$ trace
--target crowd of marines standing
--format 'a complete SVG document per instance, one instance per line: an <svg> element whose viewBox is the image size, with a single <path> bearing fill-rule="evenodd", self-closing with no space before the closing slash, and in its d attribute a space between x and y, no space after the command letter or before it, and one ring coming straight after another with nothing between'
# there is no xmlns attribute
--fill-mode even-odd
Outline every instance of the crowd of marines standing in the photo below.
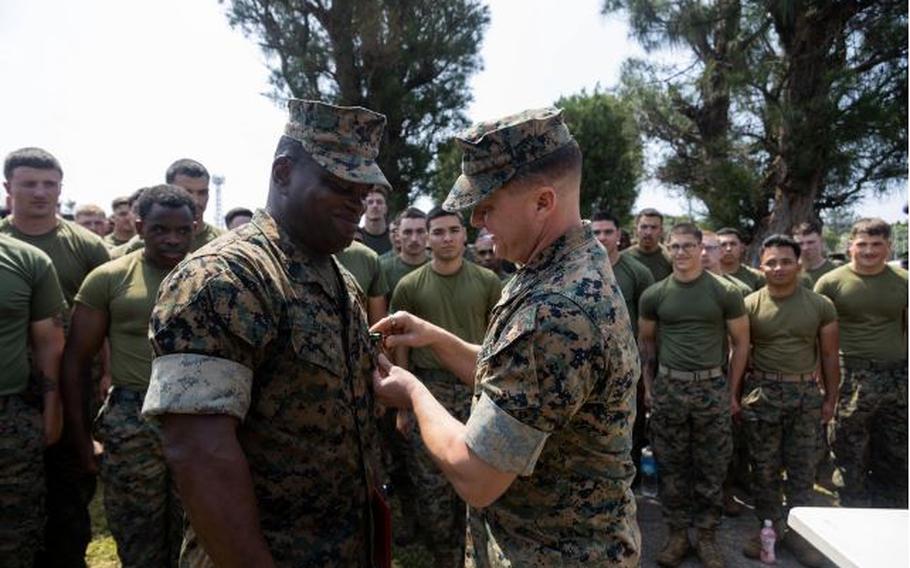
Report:
<svg viewBox="0 0 910 568"><path fill-rule="evenodd" d="M207 566L390 565L388 490L392 486L406 539L423 541L437 566L638 566L642 548L633 487L640 449L650 443L659 469L659 497L670 533L656 561L674 567L694 549L708 568L725 565L716 534L739 471L746 471L758 521L742 552L758 557L758 527L767 518L803 565L820 565L820 554L786 527L786 509L812 503L812 483L833 457L842 506L907 507L907 272L889 265L891 228L879 219L862 219L852 227L848 263L837 267L824 257L818 224L805 224L760 243L758 270L743 264L744 244L735 229L708 231L686 222L665 229L660 212L646 208L635 217L635 245L623 248L620 220L603 210L582 221L579 199L582 154L557 109L537 109L474 125L454 139L463 152L462 173L443 205L426 213L412 206L387 223L389 184L376 162L386 118L372 110L293 99L272 163L264 209L232 211L228 233L204 222L210 173L196 160L179 159L165 171L165 181L113 202L114 229L105 240L92 232L98 211L84 206L73 224L57 215L64 170L54 156L39 148L17 149L3 163L11 215L0 222L0 354L8 367L0 384L0 563L4 566L82 566L91 532L88 505L100 475L108 521L123 566ZM468 253L467 223L481 230Z"/></svg>

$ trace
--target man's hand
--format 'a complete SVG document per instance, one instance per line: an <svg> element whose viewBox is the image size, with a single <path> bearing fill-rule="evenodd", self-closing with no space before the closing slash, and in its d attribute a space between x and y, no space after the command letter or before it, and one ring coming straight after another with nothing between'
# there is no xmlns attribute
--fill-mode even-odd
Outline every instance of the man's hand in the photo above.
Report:
<svg viewBox="0 0 910 568"><path fill-rule="evenodd" d="M382 405L406 410L412 408L412 392L415 386L420 384L419 380L414 375L400 367L392 365L382 356L379 361L379 366L373 373L373 389L375 397Z"/></svg>
<svg viewBox="0 0 910 568"><path fill-rule="evenodd" d="M402 437L407 438L415 426L415 419L412 412L405 410L398 410L396 414L396 429Z"/></svg>
<svg viewBox="0 0 910 568"><path fill-rule="evenodd" d="M834 416L837 403L837 398L833 396L825 396L822 406L821 413L821 424L827 424L832 420Z"/></svg>
<svg viewBox="0 0 910 568"><path fill-rule="evenodd" d="M389 350L401 346L416 348L429 346L434 340L434 330L435 326L405 311L398 311L393 314L382 319L370 328L370 331L382 333L384 337L384 347Z"/></svg>

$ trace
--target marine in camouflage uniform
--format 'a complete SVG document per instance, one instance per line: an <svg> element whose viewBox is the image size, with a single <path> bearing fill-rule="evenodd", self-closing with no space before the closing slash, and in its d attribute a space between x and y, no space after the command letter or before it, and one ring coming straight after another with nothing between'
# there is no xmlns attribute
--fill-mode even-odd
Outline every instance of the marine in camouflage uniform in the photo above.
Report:
<svg viewBox="0 0 910 568"><path fill-rule="evenodd" d="M716 531L720 524L723 498L722 487L732 452L731 409L727 373L732 380L742 376L748 355L748 324L741 293L727 281L703 269L701 262L701 232L694 225L683 223L671 228L669 245L675 266L672 275L649 287L642 296L639 308L639 333L646 385L652 395L650 434L659 473L659 492L664 518L670 529L670 536L657 561L664 566L676 566L689 549L687 531L691 523L698 529L697 551L703 563L711 568L724 565L716 540ZM732 357L727 365L727 335L732 338Z"/></svg>
<svg viewBox="0 0 910 568"><path fill-rule="evenodd" d="M494 273L463 258L466 234L461 216L435 209L428 214L429 245L432 251L432 260L401 279L392 297L391 311L404 310L448 330L464 340L473 343L482 342L492 308L500 298L501 283ZM463 565L466 505L433 462L416 428L410 428L408 436L407 469L414 488L419 520L417 528L435 559L434 566L441 568L447 566L459 567ZM454 418L462 422L468 419L473 390L448 371L428 349L422 348L396 354L404 361L399 361L421 379L434 396Z"/></svg>
<svg viewBox="0 0 910 568"><path fill-rule="evenodd" d="M12 216L0 221L0 232L39 248L51 258L67 305L71 307L73 299L87 274L96 267L108 261L110 257L106 246L100 237L76 224L56 217L56 209L59 199L62 170L58 161L46 151L35 148L27 148L10 153L4 169L16 177L19 167L8 167L16 163L34 171L59 175L56 190L51 192L42 182L45 199L35 200L23 192L35 191L39 184L17 189L15 180L7 180L7 187L12 199ZM47 514L45 529L45 545L36 562L36 567L83 566L86 550L91 538L91 522L88 507L96 489L96 477L80 471L75 458L64 444L57 443L44 449ZM84 398L86 402L85 416L95 409L95 399L88 384ZM64 319L64 325L68 325L68 313Z"/></svg>
<svg viewBox="0 0 910 568"><path fill-rule="evenodd" d="M837 315L834 307L828 299L799 285L799 247L792 238L773 234L762 243L761 266L767 282L766 286L748 296L745 303L750 322L750 330L752 371L747 379L742 400L742 421L748 437L753 467L752 489L758 521L754 533L743 548L744 555L758 559L761 551L760 530L762 520L771 520L779 531L778 536L805 565L819 565L823 557L798 535L785 532L787 512L782 505L782 494L788 508L812 505L812 489L816 471L820 424L829 422L833 415L839 381ZM821 362L821 380L816 382L816 370ZM739 384L734 387L734 397L740 398ZM781 469L786 470L786 483L781 482ZM818 383L825 384L825 401Z"/></svg>
<svg viewBox="0 0 910 568"><path fill-rule="evenodd" d="M843 483L839 496L843 506L907 508L908 435L907 392L907 271L886 264L890 249L890 225L879 219L862 219L855 224L851 233L851 262L821 276L815 286L815 291L829 298L837 310L840 327L842 379L833 442L836 466L841 472Z"/></svg>
<svg viewBox="0 0 910 568"><path fill-rule="evenodd" d="M100 465L100 476L104 484L104 505L107 522L117 544L117 553L124 568L176 566L182 540L183 514L172 478L165 463L158 427L141 419L140 413L151 373L152 351L148 341L148 322L155 304L159 287L165 276L186 254L192 240L195 203L182 188L170 185L148 188L137 201L139 217L136 223L146 247L98 267L87 276L77 296L64 363L63 384L86 382L91 360L107 339L110 345L112 386L95 423L94 436L104 447ZM87 428L78 435L72 430L74 448L84 464L93 462L92 435ZM67 418L76 424L84 422L78 413L83 404L67 396Z"/></svg>
<svg viewBox="0 0 910 568"><path fill-rule="evenodd" d="M610 271L606 253L580 218L577 210L581 155L557 109L540 109L477 125L455 138L464 151L463 171L443 207L449 211L474 207L472 223L490 228L505 259L523 264L506 288L492 315L482 346L471 346L409 314L394 314L376 326L392 335L386 340L394 345L405 325L428 331L436 356L452 347L458 355L442 361L464 381L474 383L473 405L466 425L451 418L409 372L396 368L373 385L380 399L397 406L413 405L427 449L470 505L467 566L570 566L593 565L637 566L640 558L640 538L631 483L634 472L630 455L639 361L626 307ZM535 223L508 213L522 208L528 215L527 199L558 200L551 206L567 219L537 251L525 250ZM523 174L543 176L560 189L531 182L521 188ZM468 465L449 456L468 455Z"/></svg>
<svg viewBox="0 0 910 568"><path fill-rule="evenodd" d="M66 305L51 259L37 248L4 235L0 235L0 358L5 366L0 379L0 566L15 568L32 568L37 552L42 548L42 533L45 517L44 501L45 487L43 456L45 437L42 413L27 402L25 394L30 378L30 366L27 346L30 340L35 347L36 362L44 374L56 380L56 371L63 344L62 327L53 324L52 319L60 319ZM54 353L53 369L47 368L47 353ZM58 405L58 392L52 391Z"/></svg>
<svg viewBox="0 0 910 568"><path fill-rule="evenodd" d="M359 107L340 107L294 99L289 102L290 119L273 163L268 211L258 210L250 223L225 235L217 248L206 247L189 256L164 282L149 327L156 356L142 414L163 421L165 454L181 488L181 498L192 526L187 529L181 565L209 566L227 557L249 565L306 566L366 566L370 564L371 530L370 496L379 478L374 404L369 385L375 358L355 280L332 256L352 241L369 187L388 184L375 162L386 117ZM242 482L232 483L208 475L236 443L229 458ZM208 425L225 426L229 435L210 444L204 434ZM217 445L219 460L212 461L210 445Z"/></svg>

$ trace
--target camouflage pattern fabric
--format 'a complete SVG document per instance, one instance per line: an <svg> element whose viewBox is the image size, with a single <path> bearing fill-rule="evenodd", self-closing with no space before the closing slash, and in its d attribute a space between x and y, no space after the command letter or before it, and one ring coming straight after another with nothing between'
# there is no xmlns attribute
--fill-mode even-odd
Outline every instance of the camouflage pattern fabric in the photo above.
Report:
<svg viewBox="0 0 910 568"><path fill-rule="evenodd" d="M635 391L640 372L637 349L624 301L610 271L606 254L587 224L566 233L515 274L495 308L478 360L473 404L466 432L466 443L479 457L497 469L519 475L497 502L482 510L470 509L466 566L568 566L583 565L638 566L641 548L635 501L630 488L635 471L630 457L632 427L635 416Z"/></svg>
<svg viewBox="0 0 910 568"><path fill-rule="evenodd" d="M650 421L651 442L658 468L659 492L664 518L671 529L686 529L691 525L701 529L716 529L720 523L723 499L722 486L732 454L732 440L730 410L730 395L726 377L722 376L705 380L671 379L662 373L654 379L652 411Z"/></svg>
<svg viewBox="0 0 910 568"><path fill-rule="evenodd" d="M463 152L462 175L458 178L443 205L443 210L456 211L472 207L509 181L521 167L547 155L572 142L573 138L563 120L561 110L554 108L528 110L493 121L478 123L456 135L455 140Z"/></svg>
<svg viewBox="0 0 910 568"><path fill-rule="evenodd" d="M117 544L117 552L123 567L157 567L176 566L183 535L183 511L178 498L175 485L165 463L159 430L155 424L143 420L140 415L145 392L116 386L111 390L95 424L95 436L104 446L99 473L104 486L104 506L109 528Z"/></svg>
<svg viewBox="0 0 910 568"><path fill-rule="evenodd" d="M39 412L24 402L20 395L0 396L0 566L7 568L31 568L37 553L43 545L44 509L45 486L43 457L44 443L42 418Z"/></svg>
<svg viewBox="0 0 910 568"><path fill-rule="evenodd" d="M430 457L419 433L419 429L414 427L408 437L407 470L410 474L415 493L418 519L417 532L434 558L433 566L439 568L464 566L464 543L466 524L467 506ZM460 422L466 421L470 412L472 390L453 374L443 371L416 368L413 372L427 387L437 401L441 404Z"/></svg>
<svg viewBox="0 0 910 568"><path fill-rule="evenodd" d="M835 426L833 446L836 466L841 471L844 486L838 493L844 506L869 507L907 508L908 439L907 385L908 379L906 362L893 364L891 369L858 369L842 363L842 382Z"/></svg>
<svg viewBox="0 0 910 568"><path fill-rule="evenodd" d="M356 183L377 185L391 190L390 185L376 162L386 120L386 116L361 107L339 107L312 100L291 99L288 103L290 118L285 129L286 135L299 141L314 160L331 173L341 179Z"/></svg>
<svg viewBox="0 0 910 568"><path fill-rule="evenodd" d="M278 566L364 565L368 557L370 527L367 470L378 474L375 410L370 385L376 355L370 343L364 308L358 299L356 281L331 258L316 259L306 256L266 212L259 210L250 223L223 236L217 248L205 247L190 256L163 281L149 329L156 355L143 410L145 417L168 413L232 415L241 420L237 436L248 461L259 508L261 529ZM204 566L210 563L190 527L185 534L186 548L181 557L182 566Z"/></svg>
<svg viewBox="0 0 910 568"><path fill-rule="evenodd" d="M760 520L784 521L788 517L781 503L782 489L788 508L810 505L815 475L818 448L821 442L818 435L821 418L822 394L815 381L789 382L749 377L746 382L742 404L742 417L752 459L753 471L752 491L755 501L755 513ZM781 469L786 470L786 482L781 481Z"/></svg>

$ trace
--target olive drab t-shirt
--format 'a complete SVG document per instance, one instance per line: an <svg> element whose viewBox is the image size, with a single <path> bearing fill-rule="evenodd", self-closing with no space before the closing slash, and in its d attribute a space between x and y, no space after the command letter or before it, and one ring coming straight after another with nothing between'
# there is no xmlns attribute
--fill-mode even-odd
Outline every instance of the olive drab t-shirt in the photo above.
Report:
<svg viewBox="0 0 910 568"><path fill-rule="evenodd" d="M139 390L146 390L149 381L153 352L148 338L149 320L156 301L159 286L169 271L154 266L144 258L144 249L130 253L123 257L105 264L91 272L86 278L74 302L108 314L109 324L108 335L111 348L111 366L112 384Z"/></svg>
<svg viewBox="0 0 910 568"><path fill-rule="evenodd" d="M441 275L434 271L429 263L403 277L398 284L392 296L390 311L405 310L437 325L470 343L479 344L483 341L491 310L500 299L501 283L495 273L465 260L460 270L453 275ZM446 370L429 348L411 349L410 360L413 368L440 370Z"/></svg>
<svg viewBox="0 0 910 568"><path fill-rule="evenodd" d="M908 272L902 269L886 265L883 271L875 275L859 275L848 264L837 268L823 275L816 284L814 290L830 299L837 310L839 324L840 350L845 356L881 361L899 361L907 358L906 318L907 314Z"/></svg>
<svg viewBox="0 0 910 568"><path fill-rule="evenodd" d="M350 246L336 255L337 260L354 276L359 286L367 297L375 297L384 296L390 292L388 284L384 273L381 269L378 255L368 247L354 240Z"/></svg>
<svg viewBox="0 0 910 568"><path fill-rule="evenodd" d="M744 298L749 295L753 292L752 288L748 285L740 280L729 274L715 275L719 276L731 284L739 290L742 294Z"/></svg>
<svg viewBox="0 0 910 568"><path fill-rule="evenodd" d="M744 315L745 309L741 292L725 280L705 270L701 275L691 282L680 282L672 276L649 287L641 297L639 309L640 318L657 322L658 362L674 370L687 371L703 370L723 366L727 355L724 346L727 335L726 322Z"/></svg>
<svg viewBox="0 0 910 568"><path fill-rule="evenodd" d="M820 277L841 265L833 263L830 259L826 259L824 263L817 268L810 270L804 270L803 273L807 275L812 281L813 285L818 281Z"/></svg>
<svg viewBox="0 0 910 568"><path fill-rule="evenodd" d="M126 244L132 237L122 240L117 238L115 233L112 232L101 239L111 249Z"/></svg>
<svg viewBox="0 0 910 568"><path fill-rule="evenodd" d="M8 236L0 234L0 359L4 367L0 375L0 396L20 393L27 388L30 372L28 353L29 325L34 322L43 320L65 312L66 304L51 259L39 249Z"/></svg>
<svg viewBox="0 0 910 568"><path fill-rule="evenodd" d="M401 260L400 256L396 255L392 255L380 259L380 265L387 281L389 293L388 293L390 300L398 283L404 276L426 264L428 258L419 264L415 265L408 264Z"/></svg>
<svg viewBox="0 0 910 568"><path fill-rule="evenodd" d="M368 232L364 228L361 232L363 239L363 244L378 254L376 255L381 255L392 249L392 245L388 229L383 233L379 235L374 235Z"/></svg>
<svg viewBox="0 0 910 568"><path fill-rule="evenodd" d="M740 264L739 268L736 271L729 274L748 285L753 291L757 290L766 284L766 280L763 274L759 270Z"/></svg>
<svg viewBox="0 0 910 568"><path fill-rule="evenodd" d="M633 246L624 250L621 254L627 255L636 260L650 270L655 282L662 280L672 273L672 263L668 254L663 247L659 247L656 251L650 253L646 253L640 250L639 246Z"/></svg>
<svg viewBox="0 0 910 568"><path fill-rule="evenodd" d="M632 324L633 332L637 334L638 312L638 303L642 294L646 288L655 282L650 270L631 256L625 256L620 254L616 264L612 265L613 272L624 298Z"/></svg>
<svg viewBox="0 0 910 568"><path fill-rule="evenodd" d="M110 259L108 250L101 238L75 223L60 219L56 228L42 235L28 235L18 230L8 218L0 221L0 232L39 248L51 258L67 303L71 307L74 298L87 274Z"/></svg>
<svg viewBox="0 0 910 568"><path fill-rule="evenodd" d="M745 298L745 305L750 321L750 335L752 346L752 363L754 368L761 371L794 374L812 373L818 365L818 338L819 330L837 319L836 310L829 299L798 285L793 294L785 298L773 298L766 286Z"/></svg>

